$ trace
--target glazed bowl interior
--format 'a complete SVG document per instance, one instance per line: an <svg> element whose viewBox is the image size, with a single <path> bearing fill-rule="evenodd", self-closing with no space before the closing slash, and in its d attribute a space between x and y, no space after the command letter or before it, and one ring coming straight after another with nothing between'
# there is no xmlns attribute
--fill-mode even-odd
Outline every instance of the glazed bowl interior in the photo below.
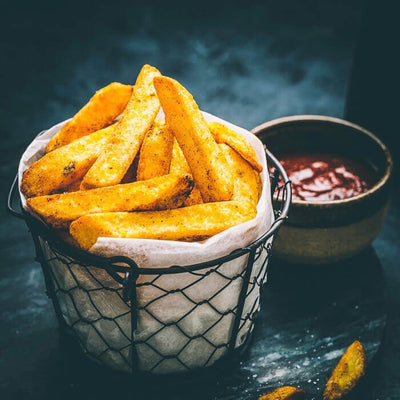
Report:
<svg viewBox="0 0 400 400"><path fill-rule="evenodd" d="M373 170L377 180L367 192L374 191L388 180L392 169L392 160L387 148L375 135L360 127L340 119L321 116L295 116L276 120L253 129L254 133L261 139L270 151L279 159L281 155L299 152L340 154L368 166ZM341 200L315 201L311 204L327 205L327 203L337 203ZM305 203L307 202L293 198L292 203ZM353 200L366 195L362 194L351 198Z"/></svg>

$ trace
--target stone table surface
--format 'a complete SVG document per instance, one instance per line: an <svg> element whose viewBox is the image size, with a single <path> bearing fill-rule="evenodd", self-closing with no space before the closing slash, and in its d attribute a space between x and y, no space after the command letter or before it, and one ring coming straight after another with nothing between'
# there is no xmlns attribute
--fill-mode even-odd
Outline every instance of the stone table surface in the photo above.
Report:
<svg viewBox="0 0 400 400"><path fill-rule="evenodd" d="M95 7L84 2L71 1L63 6L51 1L7 2L1 12L2 90L0 113L2 161L0 165L1 194L5 196L23 150L37 132L73 115L97 89L112 81L131 83L144 63L155 65L166 75L176 78L193 93L201 108L248 129L265 121L291 114L321 114L343 117L353 55L361 25L363 1L287 2L280 4L276 2L203 2L188 8L177 2L128 2L118 0L111 2L98 2ZM24 223L7 215L2 208L0 224L0 397L7 399L32 399L59 398L93 398L95 391L78 379L65 353L68 346L60 342L55 316L50 302L46 297L39 265L35 263L33 245ZM388 315L382 343L356 398L371 399L398 399L400 391L400 247L400 206L398 197L393 198L384 228L369 250L374 267L366 269L361 256L354 261L354 276L378 291L361 292L360 300L367 301L373 293L380 303L376 315ZM235 393L236 398L251 398L276 382L263 371L245 370L242 364L229 392L217 385L213 394L222 398L229 393ZM278 303L290 307L288 300L296 287L294 278L288 273L288 295L282 282L286 282L272 265L265 302L271 292ZM278 341L272 325L264 331L262 322L256 329L252 346L242 362L251 359L262 346L253 344ZM109 374L109 382L91 382L105 388L103 394L121 394L120 379ZM321 293L324 272L319 271L320 284L312 280L304 287L305 301ZM297 335L306 337L315 333L304 331L307 320L303 320ZM280 324L284 316L276 309L269 311ZM358 334L367 334L373 322L373 317ZM292 375L306 386L309 378ZM362 307L353 311L357 317L364 311ZM305 274L312 278L316 275L306 269ZM83 372L81 362L75 370ZM383 290L387 301L381 303Z"/></svg>

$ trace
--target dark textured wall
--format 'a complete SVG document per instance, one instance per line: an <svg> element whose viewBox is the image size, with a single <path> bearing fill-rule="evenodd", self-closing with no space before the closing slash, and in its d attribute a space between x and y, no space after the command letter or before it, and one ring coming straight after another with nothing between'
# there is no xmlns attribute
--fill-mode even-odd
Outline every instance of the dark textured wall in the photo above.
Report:
<svg viewBox="0 0 400 400"><path fill-rule="evenodd" d="M393 65L392 33L386 29L391 26L392 4L370 2L372 11L365 13L365 2L361 0L217 2L110 1L86 2L29 1L3 1L0 18L1 66L0 123L2 159L0 166L0 183L4 195L17 166L18 159L26 145L37 132L73 115L97 89L112 81L132 83L143 63L153 64L165 74L176 78L192 92L201 108L246 128L283 115L307 113L344 116L347 88L351 87L352 105L347 108L348 117L376 131L389 142L396 153L398 128L393 119L385 120L385 111L393 116L391 97L395 93L393 74L386 66ZM33 262L33 249L23 224L7 216L1 211L0 236L1 264L0 295L1 313L0 338L3 370L0 390L29 379L30 363L39 358L43 359L43 369L38 376L52 374L45 362L57 345L54 340L45 344L42 340L56 334L54 316L43 292L43 284L38 266ZM383 265L389 289L389 323L383 348L382 365L377 372L376 396L387 399L399 392L399 320L399 247L394 245L399 229L399 209L393 205L383 232L374 245ZM353 53L359 48L351 84ZM23 354L31 354L21 366ZM30 382L29 388L35 387L35 382Z"/></svg>

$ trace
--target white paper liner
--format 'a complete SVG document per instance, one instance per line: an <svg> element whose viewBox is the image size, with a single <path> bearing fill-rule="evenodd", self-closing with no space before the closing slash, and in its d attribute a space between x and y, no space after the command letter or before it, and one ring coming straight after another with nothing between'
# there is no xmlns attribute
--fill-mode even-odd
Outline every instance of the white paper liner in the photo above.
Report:
<svg viewBox="0 0 400 400"><path fill-rule="evenodd" d="M243 272L247 262L247 255L223 264L214 273L204 269L195 274L187 273L160 275L156 280L154 275L141 275L138 280L137 300L138 308L138 324L134 335L139 369L159 373L179 372L210 365L226 354L243 279ZM68 325L75 330L83 348L91 355L110 367L124 371L131 371L130 323L130 308L121 298L121 288L105 271L92 267L84 267L53 252L45 241L40 242L51 270L62 314ZM195 243L142 239L99 238L90 251L96 254L108 257L119 255L130 257L142 268L168 267L172 265L189 265L207 261L224 256L239 248L245 247L262 235L270 228L273 218L268 171L263 144L250 132L204 112L205 120L221 122L244 136L254 149L263 168L261 175L263 189L257 208L257 216L252 220L231 228L204 241ZM259 292L267 265L267 251L263 250L254 263L242 316L244 323L240 324L235 347L243 344L253 325L252 320L244 317L254 313L258 308ZM44 155L45 145L67 120L54 126L33 141L22 156L18 171L20 184L24 170ZM20 190L21 205L27 210L26 199Z"/></svg>

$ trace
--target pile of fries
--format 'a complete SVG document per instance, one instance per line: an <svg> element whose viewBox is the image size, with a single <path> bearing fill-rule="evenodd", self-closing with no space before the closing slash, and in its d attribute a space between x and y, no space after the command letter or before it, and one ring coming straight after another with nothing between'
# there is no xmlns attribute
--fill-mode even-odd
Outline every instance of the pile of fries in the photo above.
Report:
<svg viewBox="0 0 400 400"><path fill-rule="evenodd" d="M164 76L154 67L146 65L141 69L134 86L113 83L96 92L90 100L48 143L45 155L24 172L20 189L27 199L27 206L64 237L69 232L75 243L84 249L90 249L99 237L136 238L188 241L199 241L254 218L262 187L260 175L262 168L253 149L243 136L219 123L207 123L190 93L175 80ZM164 111L165 121L157 118L161 107Z"/></svg>

